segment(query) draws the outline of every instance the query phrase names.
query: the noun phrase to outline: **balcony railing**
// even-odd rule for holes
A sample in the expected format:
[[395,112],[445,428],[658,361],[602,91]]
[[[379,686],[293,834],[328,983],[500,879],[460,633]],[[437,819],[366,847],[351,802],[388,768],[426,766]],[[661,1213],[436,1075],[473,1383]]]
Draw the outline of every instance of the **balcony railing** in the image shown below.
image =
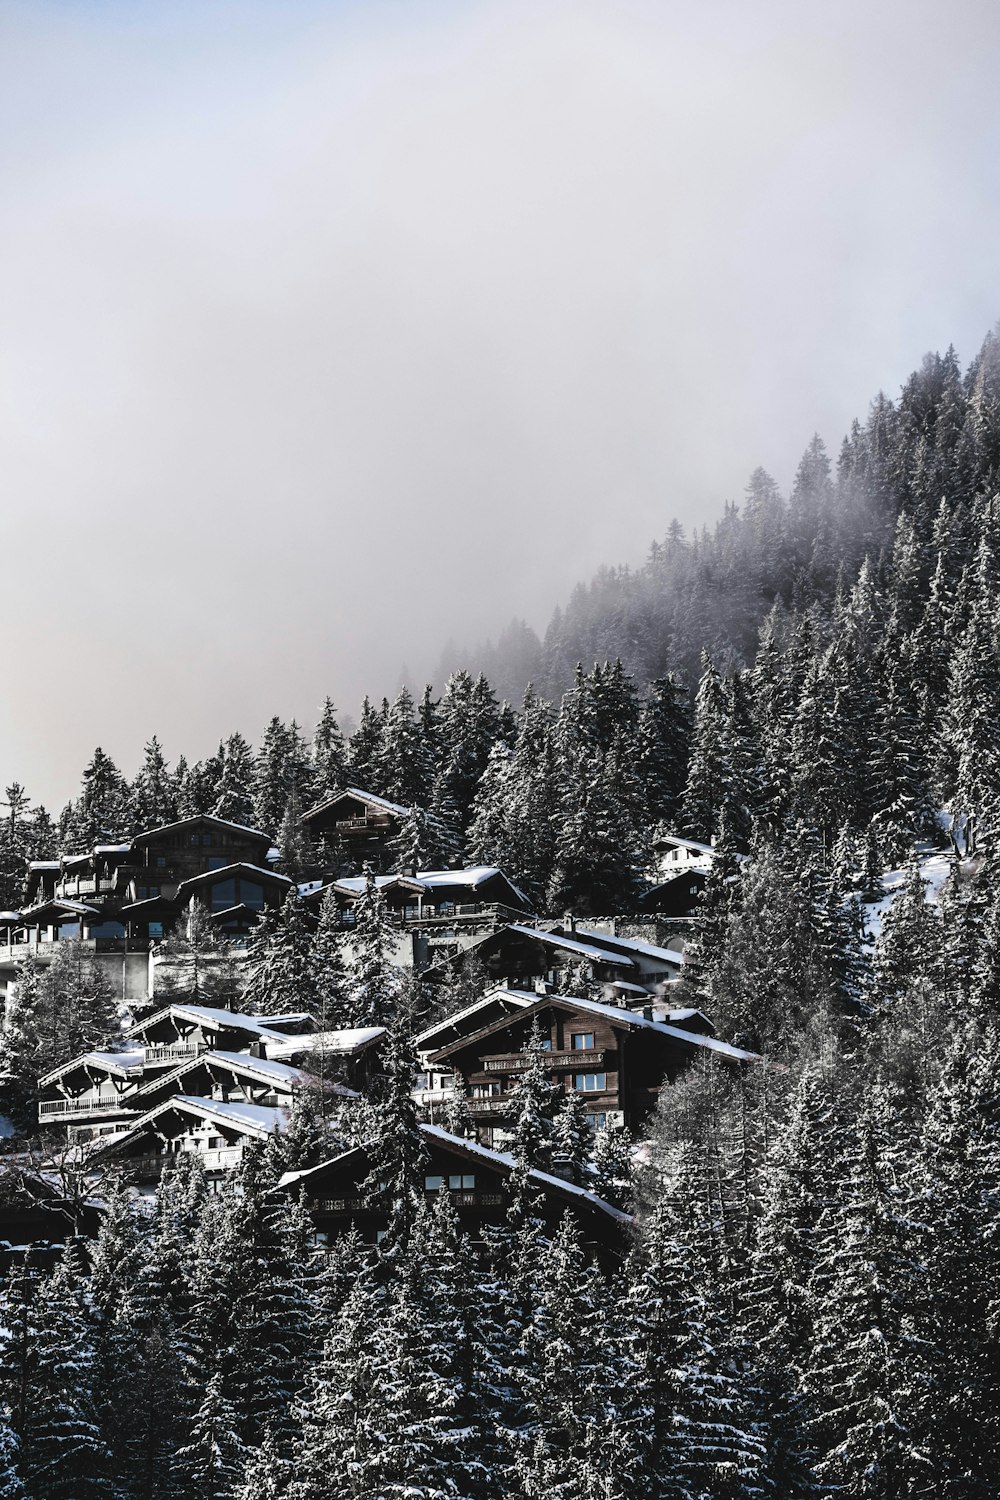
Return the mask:
[[[556,1052],[544,1052],[543,1057],[545,1065],[551,1067],[604,1067],[605,1052],[601,1050],[571,1050]],[[484,1060],[484,1070],[490,1072],[512,1072],[523,1071],[528,1065],[524,1053],[502,1055]]]
[[[131,1158],[121,1158],[121,1166],[142,1179],[150,1179],[159,1176],[169,1161],[176,1160],[181,1153],[172,1153],[164,1152],[147,1154]],[[193,1152],[182,1154],[198,1157],[206,1171],[233,1169],[238,1166],[242,1158],[242,1146],[231,1147]]]
[[127,1112],[129,1108],[128,1102],[122,1098],[111,1100],[105,1098],[97,1099],[82,1098],[42,1101],[38,1104],[38,1113],[40,1121],[44,1119],[74,1115],[102,1115]]
[[144,1048],[144,1059],[146,1065],[169,1062],[171,1063],[183,1061],[197,1056],[209,1050],[207,1044],[201,1043],[178,1043],[165,1045],[149,1045]]
[[471,1099],[466,1101],[466,1109],[471,1116],[508,1113],[511,1108],[511,1099],[502,1097],[483,1099]]

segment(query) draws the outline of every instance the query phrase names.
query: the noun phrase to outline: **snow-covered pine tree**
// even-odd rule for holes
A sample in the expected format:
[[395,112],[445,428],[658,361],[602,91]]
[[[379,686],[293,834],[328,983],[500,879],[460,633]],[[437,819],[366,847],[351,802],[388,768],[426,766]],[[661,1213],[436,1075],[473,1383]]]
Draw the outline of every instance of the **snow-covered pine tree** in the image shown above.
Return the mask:
[[397,1009],[400,984],[400,971],[393,958],[396,946],[396,937],[385,901],[370,870],[366,874],[365,890],[355,906],[355,925],[353,939],[353,958],[350,968],[350,1024],[357,1026],[389,1024]]
[[297,889],[291,886],[279,911],[262,913],[248,940],[242,1006],[248,1013],[274,1016],[312,1011],[315,999],[311,936]]

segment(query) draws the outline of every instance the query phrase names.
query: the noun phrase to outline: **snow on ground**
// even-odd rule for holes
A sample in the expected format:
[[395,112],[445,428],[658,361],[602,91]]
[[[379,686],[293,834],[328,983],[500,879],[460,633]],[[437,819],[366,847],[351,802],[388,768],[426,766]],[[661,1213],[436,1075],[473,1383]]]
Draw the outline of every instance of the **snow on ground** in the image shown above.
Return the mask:
[[[863,903],[867,934],[867,941],[873,945],[880,934],[883,917],[897,894],[904,886],[907,872],[904,868],[883,872],[882,885],[885,894],[876,901]],[[950,856],[946,853],[937,851],[920,856],[919,862],[921,874],[925,884],[925,899],[934,904],[939,904],[942,889],[950,872]]]

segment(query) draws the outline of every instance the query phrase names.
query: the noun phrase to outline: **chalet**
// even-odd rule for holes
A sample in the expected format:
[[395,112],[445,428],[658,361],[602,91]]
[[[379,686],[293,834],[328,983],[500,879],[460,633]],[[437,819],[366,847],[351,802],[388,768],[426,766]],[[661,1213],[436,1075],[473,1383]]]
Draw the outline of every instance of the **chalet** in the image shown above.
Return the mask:
[[661,1087],[678,1076],[696,1054],[710,1054],[732,1064],[763,1064],[762,1058],[706,1035],[707,1020],[697,1011],[673,1011],[670,1020],[654,1018],[652,1007],[640,1015],[621,1007],[572,997],[531,995],[526,1005],[426,1055],[426,1067],[454,1071],[467,1097],[466,1106],[481,1142],[491,1146],[504,1139],[510,1126],[514,1085],[527,1065],[527,1050],[535,1027],[539,1031],[549,1077],[563,1092],[575,1091],[584,1096],[591,1127],[639,1127],[654,1110]]
[[649,913],[664,918],[676,920],[695,916],[708,878],[708,870],[692,866],[684,870],[679,870],[656,884],[649,887],[638,896],[636,906],[638,913]]
[[145,1054],[141,1045],[127,1050],[91,1051],[51,1071],[39,1079],[38,1119],[40,1128],[86,1123],[89,1136],[104,1131],[111,1133],[121,1121],[129,1119],[133,1111],[132,1099],[143,1077]]
[[[525,896],[502,871],[492,866],[476,866],[461,869],[378,875],[372,877],[395,923],[402,927],[425,929],[440,925],[448,927],[474,919],[485,920],[489,927],[530,913],[530,904]],[[356,905],[364,896],[368,883],[367,875],[342,878],[309,891],[305,897],[307,905],[317,911],[330,889],[334,893],[345,929],[354,926]]]
[[357,788],[348,788],[330,796],[306,812],[302,820],[313,843],[343,856],[333,861],[345,875],[368,866],[377,873],[383,872],[391,861],[389,846],[399,833],[409,810],[405,807]]
[[168,1161],[183,1153],[196,1153],[211,1181],[238,1166],[246,1146],[253,1142],[263,1142],[288,1125],[289,1111],[286,1104],[270,1105],[175,1094],[139,1117],[132,1126],[100,1143],[90,1158],[92,1165],[115,1163],[136,1186],[154,1186]]
[[569,976],[582,969],[589,981],[606,986],[612,998],[623,998],[644,1005],[659,986],[678,977],[683,961],[681,952],[579,926],[571,920],[567,924],[547,926],[510,923],[446,959],[430,966],[422,976],[430,983],[440,983],[474,962],[480,964],[497,986],[513,990],[528,990],[541,986],[563,989]]
[[44,963],[56,954],[54,944],[67,939],[83,941],[125,999],[142,1000],[151,993],[150,949],[171,929],[192,899],[204,900],[220,927],[239,939],[245,936],[262,908],[281,904],[291,883],[267,863],[272,844],[268,834],[211,815],[199,815],[138,834],[128,843],[99,845],[87,853],[67,855],[57,861],[35,861],[28,865],[22,909],[0,914],[0,989],[5,992],[20,960],[30,947]]
[[[447,1192],[460,1222],[475,1241],[481,1241],[487,1227],[505,1225],[512,1198],[510,1177],[515,1165],[514,1158],[431,1125],[421,1125],[420,1130],[426,1152],[424,1191],[428,1197]],[[311,1215],[319,1243],[333,1243],[348,1227],[354,1227],[366,1243],[377,1243],[386,1227],[385,1210],[365,1186],[371,1168],[366,1150],[357,1147],[311,1169],[286,1174],[279,1185],[287,1194],[300,1194]],[[631,1217],[591,1193],[549,1173],[531,1169],[529,1177],[548,1225],[553,1230],[568,1208],[578,1216],[586,1242],[595,1249],[624,1250],[632,1223]]]
[[377,1072],[385,1028],[371,1027],[317,1033],[315,1018],[306,1014],[254,1017],[227,1010],[173,1003],[136,1023],[129,1031],[130,1048],[122,1051],[92,1051],[55,1069],[40,1080],[39,1126],[66,1126],[70,1140],[81,1143],[116,1136],[132,1128],[137,1119],[178,1095],[222,1102],[290,1108],[294,1094],[321,1060],[325,1091],[344,1097],[357,1097],[357,1088],[369,1086]]
[[86,1196],[76,1193],[54,1174],[25,1157],[0,1158],[0,1275],[28,1256],[34,1264],[46,1265],[58,1257],[67,1241],[79,1237],[94,1238],[99,1230],[101,1205]]
[[493,989],[473,1004],[449,1015],[424,1029],[415,1039],[419,1068],[414,1091],[416,1102],[431,1117],[444,1112],[454,1091],[454,1074],[450,1068],[430,1066],[429,1057],[448,1044],[478,1032],[491,1023],[526,1007],[534,1002],[537,996],[501,989]]
[[667,881],[677,874],[694,868],[706,872],[710,869],[714,856],[714,850],[710,845],[668,833],[661,833],[652,841],[659,874],[662,880]]

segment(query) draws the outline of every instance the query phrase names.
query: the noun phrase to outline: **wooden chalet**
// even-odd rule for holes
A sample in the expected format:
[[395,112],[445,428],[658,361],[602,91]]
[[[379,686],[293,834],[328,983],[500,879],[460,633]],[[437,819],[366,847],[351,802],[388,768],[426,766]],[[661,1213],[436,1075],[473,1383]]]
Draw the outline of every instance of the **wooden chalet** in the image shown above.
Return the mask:
[[678,978],[683,962],[682,954],[635,939],[584,928],[571,921],[561,925],[532,926],[511,922],[426,969],[423,976],[429,983],[440,983],[473,962],[481,965],[496,986],[517,991],[547,986],[560,990],[571,973],[582,968],[591,982],[606,986],[615,997],[627,997],[642,1005],[662,985]]
[[[398,873],[372,876],[394,922],[401,926],[423,928],[441,924],[449,926],[469,918],[488,917],[495,924],[530,913],[530,905],[526,897],[501,870],[492,866],[477,866],[443,871],[418,871],[414,874]],[[344,927],[353,927],[355,920],[355,909],[367,889],[367,876],[343,877],[310,891],[305,899],[308,906],[317,911],[328,890],[333,889]]]
[[74,1059],[51,1071],[39,1079],[38,1123],[40,1128],[87,1125],[86,1139],[98,1133],[112,1133],[118,1123],[129,1118],[133,1112],[132,1099],[143,1078],[145,1054],[142,1046],[124,1050],[94,1050]]
[[338,873],[348,874],[368,866],[377,873],[385,871],[390,861],[389,846],[398,834],[409,809],[358,788],[347,788],[332,795],[306,812],[302,819],[312,843],[343,852],[343,859],[338,861]]
[[288,1128],[289,1107],[176,1094],[139,1117],[131,1127],[99,1143],[89,1159],[92,1166],[115,1164],[134,1185],[154,1187],[168,1162],[183,1153],[197,1153],[209,1178],[214,1179],[238,1167],[248,1143],[264,1142],[276,1132]]
[[92,1051],[57,1068],[40,1080],[39,1127],[65,1127],[71,1140],[81,1142],[116,1136],[132,1127],[138,1118],[178,1094],[219,1101],[286,1107],[303,1080],[319,1069],[325,1090],[349,1098],[370,1085],[378,1071],[385,1027],[371,1027],[317,1033],[315,1019],[308,1014],[256,1017],[221,1009],[174,1003],[138,1021],[129,1031],[130,1047],[121,1051]]
[[0,913],[0,990],[5,991],[26,949],[32,948],[43,962],[53,959],[59,940],[81,940],[104,967],[123,999],[146,999],[150,991],[149,950],[171,930],[192,899],[204,900],[215,920],[231,937],[244,938],[263,908],[281,904],[291,883],[268,865],[271,842],[268,834],[206,814],[140,833],[128,843],[99,845],[89,852],[28,864],[21,910]]
[[732,1064],[762,1064],[764,1059],[705,1034],[709,1023],[699,1011],[673,1011],[670,1019],[655,1019],[651,1006],[643,1015],[618,1006],[569,997],[528,994],[526,1005],[426,1055],[428,1069],[452,1070],[461,1084],[479,1141],[488,1146],[503,1142],[510,1127],[514,1085],[527,1064],[527,1051],[535,1026],[540,1032],[549,1078],[564,1092],[575,1091],[584,1097],[591,1126],[638,1128],[654,1110],[661,1088],[679,1075],[695,1055],[708,1053]]
[[[460,1221],[474,1241],[481,1241],[486,1228],[505,1225],[512,1198],[510,1179],[515,1164],[512,1157],[431,1125],[419,1126],[426,1151],[423,1189],[428,1198],[443,1192],[448,1194]],[[371,1163],[364,1148],[356,1148],[311,1169],[286,1174],[279,1185],[284,1192],[301,1196],[314,1222],[318,1243],[331,1243],[352,1226],[366,1243],[377,1244],[386,1227],[386,1210],[365,1186]],[[550,1230],[554,1230],[567,1209],[579,1218],[585,1242],[594,1249],[621,1252],[627,1245],[633,1218],[591,1193],[549,1173],[531,1170],[529,1177]]]
[[637,911],[675,920],[697,916],[700,900],[705,888],[708,876],[707,870],[696,867],[691,867],[686,870],[681,870],[642,892],[636,900]]
[[434,1119],[435,1114],[443,1113],[454,1091],[454,1074],[450,1068],[430,1065],[429,1058],[443,1047],[478,1032],[493,1022],[525,1008],[534,1002],[536,995],[495,988],[473,1004],[449,1015],[425,1028],[415,1039],[419,1068],[414,1091],[415,1102]]
[[73,1195],[57,1177],[26,1157],[0,1157],[0,1274],[6,1273],[14,1265],[26,1259],[37,1265],[46,1266],[56,1260],[67,1242],[78,1237],[94,1238],[99,1230],[101,1205],[85,1196]]

